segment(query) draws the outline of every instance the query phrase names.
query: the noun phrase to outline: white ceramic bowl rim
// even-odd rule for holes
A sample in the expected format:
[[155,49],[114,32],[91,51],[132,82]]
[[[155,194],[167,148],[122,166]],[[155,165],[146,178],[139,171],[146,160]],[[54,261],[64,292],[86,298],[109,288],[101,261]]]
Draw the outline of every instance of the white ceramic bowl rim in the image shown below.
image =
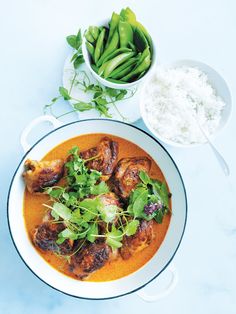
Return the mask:
[[[179,170],[176,164],[171,156],[162,144],[156,139],[151,135],[143,130],[133,125],[128,124],[124,122],[116,120],[102,119],[85,119],[83,120],[75,121],[61,126],[49,132],[38,140],[24,155],[16,169],[10,184],[7,201],[7,216],[8,224],[10,235],[16,250],[24,263],[31,272],[42,281],[49,286],[54,289],[60,292],[70,296],[82,299],[95,300],[101,300],[112,299],[127,295],[135,292],[144,287],[160,275],[168,266],[171,262],[175,255],[181,243],[185,230],[187,219],[188,206],[187,201],[187,195],[183,179]],[[40,142],[51,134],[56,132],[59,130],[67,127],[74,124],[78,124],[85,122],[89,122],[91,121],[108,121],[114,123],[123,124],[127,126],[135,129],[149,137],[159,145],[169,157],[173,165],[176,170],[183,188],[185,208],[183,209],[184,213],[184,221],[182,229],[177,246],[176,247],[165,266],[153,277],[144,284],[135,288],[130,291],[117,295],[106,297],[100,297],[96,298],[90,297],[84,297],[65,292],[56,287],[49,283],[38,274],[29,266],[27,262],[23,257],[15,242],[15,240],[11,228],[11,224],[9,214],[10,202],[11,192],[14,181],[19,169],[22,165],[23,162],[26,157]],[[147,267],[146,263],[143,267]],[[94,283],[98,284],[99,287],[99,283]]]

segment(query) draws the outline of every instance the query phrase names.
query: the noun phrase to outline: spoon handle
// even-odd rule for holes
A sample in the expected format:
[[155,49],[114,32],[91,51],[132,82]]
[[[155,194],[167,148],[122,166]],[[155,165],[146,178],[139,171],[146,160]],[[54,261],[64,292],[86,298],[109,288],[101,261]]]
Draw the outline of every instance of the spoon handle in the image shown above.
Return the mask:
[[230,171],[229,167],[227,163],[223,157],[220,153],[211,142],[209,139],[207,139],[210,146],[215,155],[215,156],[217,159],[225,175],[228,176],[230,175]]
[[199,122],[197,116],[195,112],[193,112],[193,116],[195,120],[198,125],[199,128],[213,152],[225,175],[225,176],[229,176],[230,175],[230,171],[229,167],[227,163],[223,157],[213,144]]

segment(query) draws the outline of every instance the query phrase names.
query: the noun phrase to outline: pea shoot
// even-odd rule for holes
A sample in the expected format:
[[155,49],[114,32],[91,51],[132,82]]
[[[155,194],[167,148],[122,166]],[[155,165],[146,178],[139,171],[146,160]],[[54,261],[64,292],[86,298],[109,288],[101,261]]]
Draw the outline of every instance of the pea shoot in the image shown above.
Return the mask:
[[[84,59],[82,53],[82,35],[80,29],[76,35],[67,36],[67,42],[73,49],[74,52],[71,61],[73,64],[73,73],[70,88],[66,88],[62,86],[59,87],[57,96],[53,98],[49,104],[44,106],[44,113],[48,113],[48,112],[58,119],[75,112],[82,112],[92,110],[98,111],[101,116],[108,118],[113,118],[109,111],[109,107],[113,106],[123,121],[127,120],[117,108],[116,103],[124,99],[130,98],[136,93],[136,89],[129,90],[121,89],[113,89],[102,85],[97,82],[93,84],[86,72],[79,69],[80,65],[84,63]],[[73,109],[64,113],[59,115],[54,112],[54,108],[59,100],[71,101]],[[85,101],[72,96],[74,88],[78,89],[85,95],[89,96],[89,101]],[[91,40],[95,40],[98,31],[96,27],[90,27],[89,29],[92,35],[86,31],[85,36]],[[87,49],[94,50],[93,45],[89,42],[87,42]]]

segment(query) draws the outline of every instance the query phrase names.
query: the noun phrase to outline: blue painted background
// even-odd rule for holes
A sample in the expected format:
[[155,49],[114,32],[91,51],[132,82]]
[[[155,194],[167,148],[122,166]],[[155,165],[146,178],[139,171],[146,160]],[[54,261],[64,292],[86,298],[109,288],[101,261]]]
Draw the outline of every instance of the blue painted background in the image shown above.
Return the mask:
[[[235,16],[236,6],[233,0],[211,0],[119,1],[33,0],[10,0],[1,2],[0,19],[0,88],[1,92],[0,135],[1,146],[0,182],[0,313],[20,314],[101,313],[154,313],[197,314],[201,313],[216,314],[236,314],[236,213],[235,198],[236,174],[235,158],[236,142],[235,109],[232,118],[226,129],[218,135],[214,142],[229,163],[232,175],[227,179],[223,175],[209,147],[205,146],[189,149],[181,149],[167,148],[177,163],[185,181],[189,200],[189,216],[186,232],[181,246],[174,260],[180,276],[178,285],[174,292],[165,299],[155,303],[146,303],[133,294],[120,299],[107,301],[93,301],[79,300],[62,294],[48,287],[33,275],[25,266],[15,251],[9,235],[6,216],[6,202],[8,189],[12,175],[23,153],[19,143],[19,136],[24,127],[34,118],[42,114],[42,108],[56,93],[61,80],[63,62],[69,51],[65,42],[65,36],[76,31],[79,26],[93,23],[94,19],[102,19],[110,16],[112,11],[129,4],[147,27],[154,34],[158,47],[159,62],[166,62],[184,58],[191,58],[206,62],[221,72],[230,86],[234,97],[236,88],[235,72],[236,68],[236,20]],[[35,138],[42,136],[48,129],[44,125],[34,134]],[[153,283],[149,288],[152,292],[157,289],[158,283]],[[64,109],[69,109],[69,104],[62,104]],[[140,120],[137,125],[144,127]]]

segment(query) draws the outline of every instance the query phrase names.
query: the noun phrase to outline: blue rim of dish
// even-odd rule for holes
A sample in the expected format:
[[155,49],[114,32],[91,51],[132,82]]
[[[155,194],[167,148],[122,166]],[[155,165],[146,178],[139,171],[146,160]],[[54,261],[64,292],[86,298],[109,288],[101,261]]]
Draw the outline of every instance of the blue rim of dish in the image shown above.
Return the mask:
[[[84,120],[79,120],[68,123],[61,126],[49,132],[38,140],[24,155],[17,167],[15,171],[12,179],[10,185],[7,200],[7,218],[10,235],[16,250],[20,257],[23,262],[30,271],[39,279],[47,285],[52,288],[66,295],[71,296],[75,298],[90,300],[106,300],[118,298],[127,295],[134,293],[143,288],[159,276],[169,265],[173,259],[182,241],[186,226],[188,210],[187,195],[183,179],[179,170],[175,162],[169,153],[166,149],[158,140],[148,133],[140,128],[130,124],[120,121],[116,120],[102,119],[82,119]],[[66,127],[70,125],[75,124],[82,122],[86,122],[87,121],[106,121],[124,124],[128,126],[136,129],[145,134],[154,140],[157,144],[161,146],[162,148],[167,154],[173,163],[180,177],[183,187],[186,205],[185,212],[185,219],[182,233],[178,244],[174,252],[169,260],[160,272],[159,272],[151,279],[144,284],[137,288],[128,292],[114,296],[110,297],[98,298],[94,298],[82,297],[65,292],[51,285],[44,280],[32,270],[22,256],[18,249],[13,237],[11,230],[9,216],[9,202],[11,191],[12,185],[19,168],[28,153],[40,142],[45,138],[56,131],[62,128]]]

